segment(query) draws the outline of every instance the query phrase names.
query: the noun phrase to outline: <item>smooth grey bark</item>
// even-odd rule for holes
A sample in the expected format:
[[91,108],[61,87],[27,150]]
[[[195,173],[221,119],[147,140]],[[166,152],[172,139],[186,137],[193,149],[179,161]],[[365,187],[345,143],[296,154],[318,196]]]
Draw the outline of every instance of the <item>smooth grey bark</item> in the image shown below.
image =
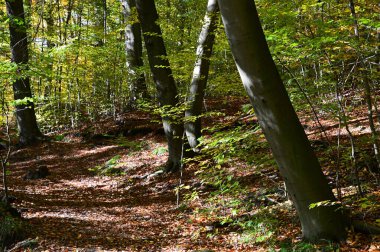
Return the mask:
[[140,23],[130,21],[131,17],[133,8],[136,8],[135,0],[121,0],[123,8],[123,13],[125,20],[126,25],[125,32],[125,45],[127,61],[127,65],[129,74],[129,92],[130,90],[129,106],[136,107],[136,101],[140,98],[147,98],[148,96],[147,88],[144,73],[139,69],[143,67],[142,50],[142,40],[141,27]]
[[313,151],[291,103],[285,88],[270,53],[259,19],[254,1],[250,0],[241,0],[237,1],[227,0],[218,0],[225,28],[235,61],[245,88],[247,92],[264,133],[279,167],[280,172],[285,181],[289,196],[294,204],[301,222],[304,239],[311,241],[317,241],[321,239],[336,240],[341,240],[346,237],[348,221],[345,214],[340,210],[338,205],[317,207],[309,210],[309,204],[325,201],[334,202],[336,200],[323,174],[319,163]]
[[13,83],[14,100],[26,100],[22,104],[16,105],[16,117],[19,133],[19,143],[23,145],[28,145],[42,138],[42,135],[38,127],[35,114],[34,104],[31,100],[32,96],[29,77],[22,76],[23,69],[27,69],[28,59],[29,61],[27,36],[23,2],[22,0],[6,0],[6,4],[7,14],[9,18],[10,44],[12,56],[10,60],[18,65],[18,72],[20,74]]
[[[136,0],[136,6],[143,33],[144,40],[150,67],[157,90],[157,95],[160,106],[165,108],[170,109],[176,106],[178,102],[176,82],[175,83],[167,56],[166,50],[159,25],[157,24],[158,16],[154,0]],[[183,124],[177,121],[172,117],[168,115],[163,115],[162,120],[165,133],[168,143],[169,156],[166,169],[167,172],[176,171],[180,168],[182,156],[182,150]]]
[[189,92],[188,103],[189,108],[185,111],[185,131],[190,146],[195,152],[199,151],[196,148],[199,143],[198,139],[201,137],[201,120],[200,116],[202,111],[203,100],[206,86],[208,79],[210,63],[210,58],[212,54],[213,47],[215,40],[215,29],[216,31],[219,10],[217,0],[209,0],[208,2],[206,14],[204,18],[204,22],[198,41],[198,45],[196,55],[196,60]]

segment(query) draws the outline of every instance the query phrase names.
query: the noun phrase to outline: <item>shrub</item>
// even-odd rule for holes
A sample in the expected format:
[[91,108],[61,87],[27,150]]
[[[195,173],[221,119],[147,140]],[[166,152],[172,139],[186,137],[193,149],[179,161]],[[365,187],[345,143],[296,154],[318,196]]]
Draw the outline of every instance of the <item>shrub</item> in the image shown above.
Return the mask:
[[0,201],[0,251],[1,251],[7,246],[22,238],[24,233],[24,225],[20,217],[14,215],[10,209],[10,208],[6,206],[2,203]]

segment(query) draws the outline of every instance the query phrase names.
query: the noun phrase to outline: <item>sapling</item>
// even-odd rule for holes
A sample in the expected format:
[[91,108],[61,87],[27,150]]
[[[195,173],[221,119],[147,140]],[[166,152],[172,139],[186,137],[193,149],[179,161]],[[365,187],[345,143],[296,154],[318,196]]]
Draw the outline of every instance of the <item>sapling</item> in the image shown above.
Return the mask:
[[8,185],[7,182],[7,166],[11,151],[11,143],[10,145],[11,139],[10,141],[9,126],[8,107],[6,103],[5,103],[3,98],[3,116],[5,119],[5,131],[7,139],[7,150],[5,154],[0,156],[0,160],[2,169],[2,174],[3,174],[2,178],[4,195],[2,199],[2,200],[5,205],[9,205]]

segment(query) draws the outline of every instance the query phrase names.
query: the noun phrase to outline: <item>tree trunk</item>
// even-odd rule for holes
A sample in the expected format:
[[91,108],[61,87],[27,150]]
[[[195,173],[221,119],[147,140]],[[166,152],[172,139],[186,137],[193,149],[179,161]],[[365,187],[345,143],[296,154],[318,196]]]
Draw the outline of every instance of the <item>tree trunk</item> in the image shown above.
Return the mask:
[[349,0],[349,5],[352,16],[354,20],[354,35],[357,37],[359,37],[359,29],[357,17],[355,9],[355,5],[353,0]]
[[73,8],[74,6],[74,1],[76,0],[70,0],[68,1],[67,12],[67,16],[65,21],[64,30],[64,42],[66,43],[68,37],[67,32],[68,27],[69,29],[69,25],[72,15]]
[[200,116],[202,111],[202,107],[205,90],[208,79],[210,60],[215,39],[215,35],[214,33],[217,25],[218,13],[219,10],[217,0],[209,0],[208,2],[207,11],[204,20],[204,24],[198,40],[198,46],[196,56],[196,60],[189,92],[188,102],[189,108],[186,110],[185,115],[188,120],[185,124],[185,129],[188,141],[191,148],[196,151],[196,147],[199,143],[198,138],[201,138],[201,120]]
[[103,13],[103,44],[107,43],[106,42],[107,30],[107,14],[108,16],[107,1],[105,0],[102,1]]
[[28,145],[40,139],[42,135],[37,125],[34,107],[34,103],[32,101],[32,97],[29,77],[23,77],[22,74],[25,69],[27,69],[28,59],[28,45],[24,12],[23,1],[21,0],[7,0],[6,3],[7,13],[9,18],[10,44],[12,56],[11,61],[17,64],[18,68],[17,72],[20,74],[13,83],[14,101],[19,101],[19,105],[16,105],[16,116],[19,132],[19,142],[23,145]]
[[136,103],[137,99],[142,98],[147,98],[148,95],[145,77],[140,68],[144,67],[143,66],[142,51],[142,40],[141,27],[140,23],[135,22],[131,21],[131,12],[133,8],[136,8],[135,0],[122,0],[123,9],[123,13],[125,18],[126,25],[125,32],[125,44],[127,61],[127,65],[129,73],[129,87],[130,95],[129,104],[132,108],[136,107]]
[[[136,0],[136,5],[139,18],[144,36],[145,47],[146,47],[150,67],[157,90],[157,95],[160,106],[165,108],[165,112],[176,106],[178,102],[176,82],[175,83],[167,56],[166,50],[159,25],[157,24],[158,16],[154,0]],[[169,158],[167,164],[167,172],[178,170],[180,168],[182,155],[182,145],[183,125],[181,122],[175,121],[176,119],[164,113],[162,120],[163,120],[163,126],[168,143]]]
[[336,200],[323,174],[319,163],[313,151],[291,103],[268,48],[256,9],[254,1],[250,0],[240,0],[238,5],[236,1],[226,0],[218,0],[228,39],[241,77],[263,131],[271,148],[285,182],[289,195],[295,206],[301,222],[303,235],[307,240],[315,242],[321,239],[336,240],[343,240],[346,236],[346,228],[348,224],[345,214],[340,210],[338,205],[328,206],[322,206],[310,209],[309,204],[325,201],[332,202]]
[[[53,15],[55,4],[56,3],[51,0],[46,3],[47,7],[46,8],[46,12],[43,16],[45,20],[46,24],[46,45],[48,50],[51,51],[51,50],[55,45],[53,41],[52,43],[51,37],[53,36],[54,32],[54,19]],[[48,64],[49,74],[47,78],[47,81],[44,88],[44,98],[46,99],[50,99],[51,91],[52,91],[53,79],[52,72],[53,74],[53,60],[50,55],[49,58],[49,62]]]
[[[362,55],[360,55],[360,60],[359,65],[362,68],[359,68],[359,72],[361,72],[363,76],[363,83],[364,89],[365,99],[367,106],[367,114],[370,127],[371,131],[371,139],[373,147],[374,153],[377,163],[378,168],[380,169],[380,161],[379,142],[378,135],[374,121],[373,116],[372,99],[372,95],[370,82],[368,76],[368,72],[360,69],[367,69]],[[355,4],[353,0],[349,0],[349,4],[351,13],[354,23],[354,29],[355,35],[360,44],[359,37],[360,37],[359,30],[359,25],[356,14],[355,9]]]

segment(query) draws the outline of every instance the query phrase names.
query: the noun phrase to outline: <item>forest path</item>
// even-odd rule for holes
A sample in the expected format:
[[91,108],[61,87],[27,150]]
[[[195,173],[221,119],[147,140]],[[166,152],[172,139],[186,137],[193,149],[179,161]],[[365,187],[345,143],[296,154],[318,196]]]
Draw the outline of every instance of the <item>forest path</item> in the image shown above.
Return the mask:
[[[179,174],[164,175],[149,180],[139,178],[145,174],[150,174],[163,165],[166,159],[166,154],[160,156],[153,154],[153,150],[165,146],[164,137],[153,134],[138,135],[125,139],[126,143],[134,143],[128,147],[118,145],[111,139],[101,142],[71,142],[51,142],[28,148],[21,149],[13,153],[11,158],[10,193],[17,198],[16,207],[22,210],[22,216],[29,221],[31,230],[30,237],[39,237],[39,246],[36,251],[98,251],[102,250],[127,251],[181,251],[189,249],[219,247],[215,244],[202,244],[203,240],[196,241],[192,239],[192,232],[199,228],[189,222],[189,216],[176,210],[176,200],[175,189],[179,181]],[[103,164],[117,155],[121,155],[118,161],[126,175],[109,177],[96,175],[88,169]],[[35,169],[41,165],[46,165],[51,174],[44,179],[30,180],[24,180],[23,177],[28,169]],[[136,150],[133,146],[143,142],[144,148]],[[185,176],[183,181],[188,181],[190,176]],[[219,252],[226,245],[220,244]]]
[[[153,173],[164,165],[167,158],[165,138],[160,130],[161,126],[158,122],[152,123],[152,116],[140,113],[130,113],[120,121],[110,119],[94,124],[88,123],[86,127],[72,132],[62,132],[54,137],[61,140],[42,143],[38,145],[13,151],[10,160],[10,174],[9,178],[10,194],[16,197],[15,207],[20,210],[29,224],[30,230],[28,237],[33,238],[38,237],[38,246],[34,251],[204,251],[269,251],[270,243],[239,243],[242,234],[232,227],[208,229],[215,221],[209,212],[197,212],[197,204],[204,203],[203,208],[214,207],[203,198],[188,208],[177,208],[177,199],[175,191],[180,179],[180,174],[166,174],[148,179],[142,177]],[[246,169],[246,164],[238,163],[230,167],[238,181],[255,193],[264,188],[282,188],[282,182],[275,167],[270,167],[258,175],[253,169]],[[299,244],[299,224],[293,211],[281,209],[274,220],[279,220],[275,238]],[[350,234],[348,242],[340,246],[341,251],[379,251],[379,237],[373,238],[358,234]],[[311,119],[301,120],[319,153],[324,158],[327,171],[335,167],[328,161],[332,158],[324,151],[323,142],[319,138],[320,132]],[[104,166],[109,160],[117,160],[117,167],[125,173],[120,176],[100,176],[89,170],[99,166]],[[240,115],[233,116],[236,109],[230,109],[228,115],[209,118],[205,118],[206,123],[217,122],[228,128],[234,127]],[[185,168],[182,180],[184,185],[196,188],[200,184],[194,173],[197,169],[196,164]],[[23,179],[28,170],[35,169],[45,165],[51,174],[44,179],[28,180]],[[378,217],[379,208],[374,209],[363,213],[372,224]],[[354,124],[357,135],[367,133],[368,129]],[[367,197],[377,203],[379,196],[378,189],[374,188],[374,193]],[[254,118],[243,119],[244,123],[255,123]],[[336,129],[333,125],[327,134],[333,136]],[[371,177],[367,175],[366,181],[371,181]],[[231,108],[240,107],[234,103]],[[273,243],[276,249],[281,247]],[[269,150],[262,149],[264,154]],[[323,125],[331,125],[325,121]],[[181,204],[184,196],[182,191]],[[348,173],[343,176],[349,178]]]

